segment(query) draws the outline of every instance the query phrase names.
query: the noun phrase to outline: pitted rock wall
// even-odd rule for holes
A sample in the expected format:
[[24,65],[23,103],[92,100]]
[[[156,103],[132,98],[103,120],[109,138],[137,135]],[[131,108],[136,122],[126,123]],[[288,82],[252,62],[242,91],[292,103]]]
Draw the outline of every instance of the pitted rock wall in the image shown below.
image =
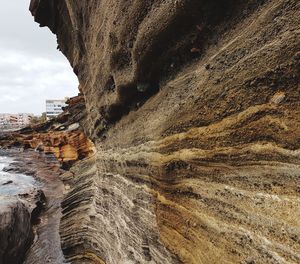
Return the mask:
[[85,132],[95,143],[96,156],[77,163],[66,177],[71,189],[64,201],[61,229],[62,245],[66,258],[73,263],[102,263],[112,264],[135,263],[300,263],[299,171],[300,167],[300,100],[299,73],[300,53],[300,2],[295,0],[243,1],[197,1],[189,0],[167,1],[154,0],[150,1],[105,1],[32,0],[31,10],[40,26],[47,26],[57,35],[59,48],[69,60],[80,82],[80,90],[84,95],[87,112]]

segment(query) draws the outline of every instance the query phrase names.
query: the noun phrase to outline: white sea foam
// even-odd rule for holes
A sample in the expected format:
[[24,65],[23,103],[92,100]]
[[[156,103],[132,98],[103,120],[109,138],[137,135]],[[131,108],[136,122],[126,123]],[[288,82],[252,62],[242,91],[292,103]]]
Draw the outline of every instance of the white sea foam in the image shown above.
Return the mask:
[[5,172],[2,170],[6,167],[13,161],[13,159],[8,157],[2,156],[0,156],[0,196],[10,196],[27,193],[32,191],[37,185],[37,183],[33,177],[22,174]]

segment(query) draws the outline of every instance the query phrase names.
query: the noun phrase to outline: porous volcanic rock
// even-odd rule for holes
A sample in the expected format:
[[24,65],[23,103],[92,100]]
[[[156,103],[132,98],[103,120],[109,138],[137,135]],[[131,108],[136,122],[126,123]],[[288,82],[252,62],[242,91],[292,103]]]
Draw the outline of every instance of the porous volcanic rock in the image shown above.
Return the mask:
[[47,153],[54,154],[57,159],[61,162],[63,166],[67,168],[73,163],[78,160],[80,160],[93,154],[94,148],[92,141],[87,138],[84,133],[82,127],[85,127],[85,123],[86,115],[84,99],[82,95],[71,98],[66,102],[68,105],[62,114],[55,118],[43,123],[32,126],[29,126],[16,132],[0,134],[0,145],[4,148],[18,147],[35,149]]
[[299,195],[300,143],[300,2],[296,0],[201,0],[141,0],[137,1],[119,0],[72,0],[32,0],[30,9],[40,26],[47,26],[57,35],[59,48],[69,60],[79,80],[85,103],[87,115],[83,131],[95,144],[95,156],[77,162],[65,177],[71,189],[64,199],[61,227],[62,247],[67,260],[73,263],[105,263],[110,264],[145,263],[186,263],[191,264],[212,263],[300,263],[300,199]]

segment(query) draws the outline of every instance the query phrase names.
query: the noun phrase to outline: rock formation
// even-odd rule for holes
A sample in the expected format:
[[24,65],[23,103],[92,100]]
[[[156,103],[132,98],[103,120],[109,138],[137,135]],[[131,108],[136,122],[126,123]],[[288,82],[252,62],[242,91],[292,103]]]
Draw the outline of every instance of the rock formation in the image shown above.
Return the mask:
[[54,154],[57,159],[67,168],[76,161],[87,157],[93,154],[93,143],[86,137],[81,128],[84,127],[85,113],[85,108],[83,96],[78,96],[68,100],[67,102],[68,106],[62,114],[56,118],[48,121],[44,123],[33,126],[27,127],[17,132],[0,135],[0,145],[3,147],[21,147],[34,149],[48,153]]
[[[15,160],[4,169],[15,176],[14,181],[10,181],[9,185],[14,185],[18,191],[2,193],[2,187],[0,198],[0,264],[25,264],[64,263],[64,257],[61,248],[59,232],[59,227],[61,215],[61,202],[65,188],[59,177],[64,171],[60,168],[60,164],[53,155],[47,155],[32,150],[20,151],[14,149],[10,150],[1,151],[0,154]],[[18,181],[19,177],[28,177],[24,175],[32,175],[35,179],[34,183],[27,186],[25,181]]]
[[33,239],[33,234],[31,226],[31,215],[26,205],[17,199],[7,199],[1,196],[0,205],[0,263],[3,264],[9,263],[20,264],[22,263],[23,258]]
[[95,143],[95,155],[77,162],[63,178],[72,187],[62,203],[63,211],[60,231],[65,258],[72,263],[105,263],[109,264],[146,263],[242,263],[300,263],[300,200],[299,195],[300,139],[300,2],[296,0],[240,0],[236,1],[180,0],[169,1],[153,0],[128,1],[100,0],[32,0],[30,9],[40,26],[48,26],[58,39],[58,47],[69,60],[79,80],[86,107],[84,133]]

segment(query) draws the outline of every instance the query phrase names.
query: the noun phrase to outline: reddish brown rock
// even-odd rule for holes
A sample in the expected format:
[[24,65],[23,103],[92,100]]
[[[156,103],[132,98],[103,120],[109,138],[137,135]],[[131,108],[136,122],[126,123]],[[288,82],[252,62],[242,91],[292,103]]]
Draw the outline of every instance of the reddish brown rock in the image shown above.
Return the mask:
[[71,98],[67,101],[68,106],[62,114],[56,118],[47,122],[23,129],[20,131],[14,133],[4,134],[0,135],[0,146],[8,148],[9,147],[23,147],[54,154],[57,159],[63,164],[68,166],[78,160],[88,157],[94,153],[94,147],[92,141],[87,138],[84,133],[82,128],[85,121],[85,111],[84,100],[82,96],[76,96],[78,97]]

